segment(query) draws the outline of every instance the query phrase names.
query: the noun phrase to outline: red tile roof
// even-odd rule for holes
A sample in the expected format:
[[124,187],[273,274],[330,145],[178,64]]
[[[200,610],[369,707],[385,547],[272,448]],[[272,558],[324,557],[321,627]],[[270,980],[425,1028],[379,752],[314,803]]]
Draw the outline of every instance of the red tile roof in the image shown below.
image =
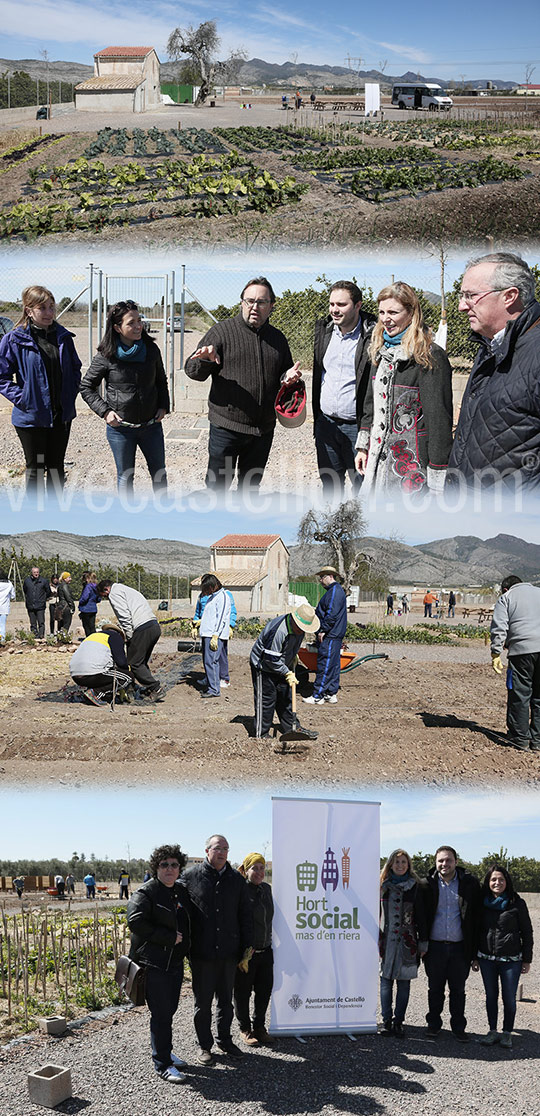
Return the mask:
[[152,52],[155,48],[147,46],[139,47],[115,46],[111,46],[97,52],[93,57],[116,57],[120,58],[125,57],[143,57]]
[[281,537],[277,534],[245,535],[235,534],[231,534],[225,536],[210,546],[221,549],[250,549],[267,548]]

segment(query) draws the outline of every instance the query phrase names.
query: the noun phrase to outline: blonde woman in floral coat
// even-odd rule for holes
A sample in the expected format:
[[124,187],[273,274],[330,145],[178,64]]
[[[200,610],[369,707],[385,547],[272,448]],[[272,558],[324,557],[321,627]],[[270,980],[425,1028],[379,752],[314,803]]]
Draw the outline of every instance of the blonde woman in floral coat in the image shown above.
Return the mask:
[[417,295],[407,283],[397,282],[384,288],[378,295],[379,319],[372,333],[369,351],[372,366],[356,448],[355,467],[364,477],[364,491],[373,490],[377,493],[399,488],[405,494],[412,494],[426,488],[442,492],[452,443],[452,372],[446,353],[433,342],[431,330],[426,327]]
[[[428,937],[422,890],[418,878],[412,868],[410,857],[404,849],[396,849],[389,856],[381,873],[381,905],[379,947],[380,957],[380,992],[383,1023],[382,1035],[402,1035],[404,1019],[410,992],[410,980],[417,977],[419,960],[428,950]],[[394,1013],[392,1014],[393,984],[395,980],[397,985]]]

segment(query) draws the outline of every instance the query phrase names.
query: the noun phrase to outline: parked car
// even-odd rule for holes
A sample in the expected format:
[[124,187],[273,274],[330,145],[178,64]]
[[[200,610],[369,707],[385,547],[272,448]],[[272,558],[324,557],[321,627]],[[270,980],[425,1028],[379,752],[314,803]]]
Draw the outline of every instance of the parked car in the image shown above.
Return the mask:
[[[177,331],[181,331],[182,325],[182,319],[180,315],[175,315],[173,320],[174,324],[173,328],[175,332]],[[166,323],[168,332],[171,328],[171,320],[172,319],[168,318]]]
[[2,337],[14,328],[14,323],[10,318],[6,316],[0,315],[0,337]]

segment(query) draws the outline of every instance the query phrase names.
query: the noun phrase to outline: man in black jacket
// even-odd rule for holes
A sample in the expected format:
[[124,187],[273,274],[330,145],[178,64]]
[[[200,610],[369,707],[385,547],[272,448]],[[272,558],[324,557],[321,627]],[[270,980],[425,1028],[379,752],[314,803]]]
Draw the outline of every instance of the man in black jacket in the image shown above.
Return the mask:
[[269,281],[263,276],[248,281],[241,294],[241,309],[238,315],[215,323],[203,338],[200,346],[186,362],[185,372],[192,380],[202,381],[212,378],[209,400],[209,458],[205,484],[211,489],[229,489],[237,470],[239,486],[248,485],[259,488],[271,448],[276,420],[275,401],[281,383],[291,383],[300,378],[299,362],[293,363],[288,341],[280,331],[272,327],[268,320],[274,308],[275,294]]
[[163,1079],[172,1084],[182,1083],[186,1079],[180,1068],[187,1064],[172,1052],[172,1021],[178,1005],[184,970],[184,959],[189,949],[189,923],[181,887],[177,881],[186,859],[178,845],[163,845],[154,850],[150,859],[151,879],[134,892],[128,903],[127,918],[131,936],[130,958],[146,968],[145,995],[151,1015],[150,1028],[152,1054],[155,1070]]
[[457,865],[457,853],[451,846],[440,846],[435,855],[435,865],[423,882],[427,922],[429,933],[429,947],[424,959],[428,983],[428,1034],[436,1037],[442,1026],[442,1012],[445,996],[445,988],[448,983],[451,1028],[456,1040],[467,1043],[465,1008],[465,986],[476,951],[480,901],[480,886],[476,877]]
[[213,1040],[211,1023],[212,1001],[216,998],[217,1045],[219,1049],[233,1057],[240,1057],[242,1052],[233,1041],[231,1035],[233,986],[238,962],[245,956],[250,957],[253,941],[253,916],[244,878],[232,868],[227,859],[229,848],[227,840],[221,835],[214,834],[207,840],[205,861],[183,873],[180,882],[190,899],[191,939],[190,960],[195,1008],[194,1023],[200,1049],[199,1059],[202,1064],[211,1065]]
[[373,316],[362,312],[362,292],[355,283],[344,280],[333,283],[329,295],[329,315],[316,323],[315,334],[312,393],[313,399],[314,433],[319,471],[325,498],[340,497],[348,472],[355,493],[363,481],[354,466],[355,445],[368,383],[370,365],[368,355],[369,339],[375,320]]
[[23,590],[32,633],[39,639],[43,639],[45,630],[45,609],[47,599],[52,596],[48,580],[40,576],[39,567],[33,567],[30,574],[23,580]]
[[447,483],[462,479],[468,484],[490,486],[502,483],[516,489],[540,485],[540,305],[535,299],[535,278],[525,262],[514,253],[496,252],[474,259],[469,264],[462,280],[459,309],[468,315],[470,326],[481,344],[463,397],[454,443],[448,465]]

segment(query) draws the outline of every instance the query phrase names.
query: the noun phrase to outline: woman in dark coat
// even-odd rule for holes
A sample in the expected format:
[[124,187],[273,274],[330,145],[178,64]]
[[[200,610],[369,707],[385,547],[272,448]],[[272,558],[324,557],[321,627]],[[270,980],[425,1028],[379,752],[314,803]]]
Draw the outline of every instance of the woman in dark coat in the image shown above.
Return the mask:
[[32,285],[22,291],[22,317],[17,326],[3,337],[0,343],[0,391],[13,405],[11,420],[21,443],[25,458],[27,492],[33,492],[44,487],[46,475],[48,485],[62,489],[65,481],[64,462],[72,421],[75,416],[75,399],[79,390],[81,362],[75,348],[72,333],[55,321],[56,309],[54,295],[44,286]]
[[[127,300],[118,302],[109,310],[104,336],[81,384],[81,394],[86,403],[106,422],[106,434],[116,465],[119,491],[132,496],[136,452],[139,447],[147,463],[155,492],[166,492],[165,451],[162,420],[170,408],[168,385],[160,350],[147,332],[135,302]],[[105,381],[105,399],[97,390]]]
[[361,424],[356,443],[356,469],[365,476],[364,489],[380,494],[391,488],[409,495],[427,488],[442,492],[452,443],[452,371],[445,351],[433,342],[431,330],[426,327],[417,295],[407,283],[397,282],[384,288],[378,295],[379,319],[373,330],[369,350],[372,365]]
[[58,587],[58,611],[63,608],[62,618],[59,622],[59,629],[61,628],[68,632],[71,625],[72,618],[75,611],[75,604],[70,586],[71,580],[71,575],[68,571],[64,571],[60,576]]
[[165,1080],[175,1085],[187,1080],[181,1068],[187,1064],[172,1052],[172,1021],[178,1006],[184,970],[184,959],[189,949],[189,920],[184,906],[178,877],[185,864],[186,858],[177,845],[164,845],[154,850],[150,858],[151,878],[133,893],[127,908],[127,921],[132,936],[129,956],[138,964],[145,967],[145,994],[150,1013],[150,1032],[153,1063],[157,1073]]
[[97,575],[88,570],[83,573],[83,581],[81,594],[78,601],[79,615],[86,636],[94,634],[96,629],[96,619],[98,606],[97,583]]
[[[274,910],[271,886],[264,881],[265,871],[265,860],[261,853],[250,853],[238,869],[245,879],[253,914],[253,954],[250,960],[243,959],[237,967],[234,989],[235,1012],[244,1042],[250,1046],[269,1043],[273,1041],[266,1029],[265,1019],[273,985],[272,923]],[[250,996],[254,993],[254,1009],[252,1022],[250,1016]]]
[[[397,849],[390,854],[381,873],[381,909],[379,942],[380,962],[380,993],[384,1035],[402,1035],[404,1019],[410,992],[410,980],[417,977],[419,960],[427,951],[429,942],[422,890],[418,879],[412,868],[410,857],[403,849]],[[392,1017],[392,996],[394,979],[397,985],[394,1014]]]
[[[487,1035],[480,1041],[485,1045],[492,1045],[498,1042],[507,1049],[512,1048],[512,1034],[516,1011],[516,997],[520,976],[529,972],[533,949],[533,935],[531,922],[526,903],[515,891],[509,872],[502,865],[494,864],[489,868],[483,883],[478,944],[478,960],[471,963],[474,970],[480,969],[486,994],[486,1005],[489,1028]],[[497,1032],[499,981],[503,1000],[503,1025],[502,1036]]]

